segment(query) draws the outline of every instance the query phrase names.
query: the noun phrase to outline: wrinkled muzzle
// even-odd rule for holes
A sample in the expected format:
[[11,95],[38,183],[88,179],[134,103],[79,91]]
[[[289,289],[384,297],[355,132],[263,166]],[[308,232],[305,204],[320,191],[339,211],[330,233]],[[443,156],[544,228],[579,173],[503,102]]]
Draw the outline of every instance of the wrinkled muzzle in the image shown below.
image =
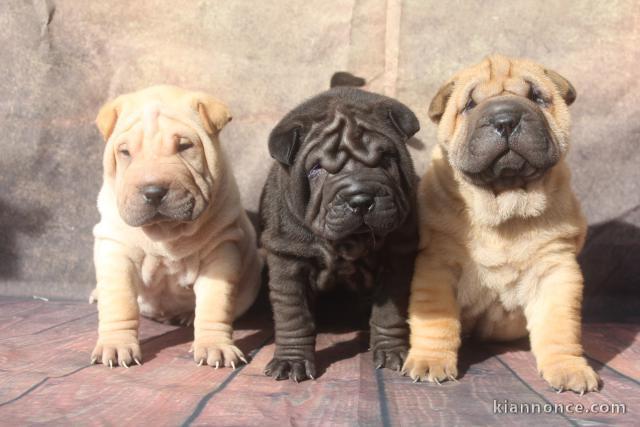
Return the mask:
[[143,226],[161,222],[188,222],[196,220],[208,206],[210,195],[206,194],[208,189],[201,183],[201,189],[197,184],[196,179],[183,163],[170,159],[165,161],[146,161],[134,162],[124,173],[118,185],[117,195],[119,212],[123,220],[129,225],[135,227]]
[[547,121],[539,106],[525,98],[510,95],[493,98],[479,105],[469,113],[467,138],[456,152],[451,154],[453,164],[462,172],[463,176],[476,185],[491,186],[498,190],[521,187],[532,181],[539,179],[544,173],[558,162],[560,157],[560,150]]
[[383,171],[375,168],[364,168],[357,172],[342,172],[326,180],[320,194],[322,198],[318,211],[311,223],[312,227],[316,233],[329,240],[335,241],[357,234],[372,234],[376,236],[385,236],[400,226],[408,213],[408,197],[396,182]]

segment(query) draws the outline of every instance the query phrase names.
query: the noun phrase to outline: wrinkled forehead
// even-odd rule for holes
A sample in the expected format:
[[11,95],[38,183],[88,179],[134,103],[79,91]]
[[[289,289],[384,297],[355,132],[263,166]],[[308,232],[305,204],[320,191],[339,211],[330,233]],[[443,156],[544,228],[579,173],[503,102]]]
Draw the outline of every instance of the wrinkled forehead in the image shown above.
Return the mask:
[[135,136],[144,141],[157,139],[157,135],[163,135],[167,137],[185,137],[194,141],[198,139],[198,131],[197,116],[181,109],[174,108],[152,101],[132,108],[132,106],[125,107],[120,115],[113,135],[118,138]]
[[341,106],[330,111],[324,118],[313,123],[306,139],[310,154],[308,162],[320,161],[321,165],[331,172],[339,171],[349,159],[354,159],[367,165],[372,166],[376,165],[384,153],[393,150],[395,146],[384,124],[371,117],[371,113],[354,106]]
[[457,95],[457,101],[464,104],[470,97],[477,103],[492,97],[509,94],[526,97],[531,89],[531,85],[538,87],[544,92],[544,72],[539,66],[528,61],[511,59],[498,55],[487,58],[479,64],[461,72],[454,78]]

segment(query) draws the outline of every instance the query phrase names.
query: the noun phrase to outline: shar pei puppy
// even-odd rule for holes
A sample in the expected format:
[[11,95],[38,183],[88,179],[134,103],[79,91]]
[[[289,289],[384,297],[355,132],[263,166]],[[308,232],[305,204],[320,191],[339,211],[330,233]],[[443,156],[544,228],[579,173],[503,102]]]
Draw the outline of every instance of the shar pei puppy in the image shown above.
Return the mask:
[[[261,200],[262,244],[267,254],[270,297],[274,313],[276,350],[264,373],[276,379],[290,379],[296,382],[316,377],[315,354],[316,331],[314,309],[317,293],[339,287],[357,292],[359,301],[371,300],[370,344],[376,366],[400,370],[408,347],[407,303],[413,262],[418,241],[414,208],[417,180],[406,143],[419,129],[419,122],[411,110],[396,100],[353,87],[335,87],[306,101],[287,114],[270,133],[269,152],[276,160],[268,176]],[[344,86],[363,82],[343,73],[332,78],[333,85]]]
[[93,296],[98,301],[99,319],[99,335],[92,357],[92,362],[100,362],[108,366],[129,366],[142,360],[138,338],[139,314],[161,321],[176,321],[194,324],[193,357],[198,364],[235,367],[245,356],[232,342],[232,322],[252,304],[259,289],[260,263],[257,254],[255,232],[241,205],[238,189],[218,137],[220,131],[231,118],[226,107],[207,94],[187,91],[171,86],[156,86],[119,97],[102,107],[95,121],[106,142],[103,161],[104,181],[97,200],[101,219],[94,229],[95,243],[94,253],[97,283]]
[[599,377],[584,359],[581,343],[581,307],[583,279],[576,257],[585,239],[586,223],[570,184],[570,175],[565,159],[569,145],[569,105],[576,99],[576,92],[570,83],[557,73],[531,61],[494,55],[456,75],[439,90],[429,107],[429,116],[438,126],[438,144],[433,152],[430,169],[423,177],[418,191],[420,246],[416,261],[409,312],[411,333],[411,347],[404,369],[412,378],[438,382],[457,377],[457,355],[462,336],[469,335],[488,340],[512,340],[529,335],[538,370],[547,382],[557,390],[571,390],[581,393],[598,390]]

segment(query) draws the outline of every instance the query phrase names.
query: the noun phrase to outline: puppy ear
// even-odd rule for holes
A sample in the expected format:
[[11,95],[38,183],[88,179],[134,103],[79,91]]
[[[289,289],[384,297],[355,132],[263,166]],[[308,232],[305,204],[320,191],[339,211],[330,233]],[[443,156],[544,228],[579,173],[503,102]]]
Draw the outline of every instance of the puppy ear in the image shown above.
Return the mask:
[[330,81],[330,88],[342,86],[361,87],[365,85],[366,83],[365,79],[356,76],[350,73],[341,71],[333,74]]
[[217,134],[228,122],[232,120],[232,117],[226,105],[220,102],[208,94],[198,93],[194,98],[192,102],[195,110],[197,110],[200,116],[201,120],[206,132],[210,135]]
[[407,107],[405,105],[398,102],[394,102],[388,109],[388,118],[399,133],[404,137],[405,141],[409,139],[420,130],[420,124],[414,113]]
[[115,100],[108,102],[102,106],[95,120],[96,125],[103,136],[105,143],[109,139],[116,125],[121,106],[120,98],[116,98]]
[[432,100],[429,107],[428,111],[428,115],[431,120],[435,123],[439,122],[445,110],[448,101],[453,91],[454,87],[454,82],[449,82],[440,88],[435,96]]
[[575,100],[577,96],[576,90],[570,82],[565,78],[555,71],[546,69],[545,74],[547,75],[557,88],[560,94],[564,100],[567,106],[571,105]]
[[277,127],[270,133],[268,144],[269,152],[272,158],[287,166],[293,165],[294,159],[297,151],[300,145],[301,126],[296,126],[290,127],[286,130],[282,131]]

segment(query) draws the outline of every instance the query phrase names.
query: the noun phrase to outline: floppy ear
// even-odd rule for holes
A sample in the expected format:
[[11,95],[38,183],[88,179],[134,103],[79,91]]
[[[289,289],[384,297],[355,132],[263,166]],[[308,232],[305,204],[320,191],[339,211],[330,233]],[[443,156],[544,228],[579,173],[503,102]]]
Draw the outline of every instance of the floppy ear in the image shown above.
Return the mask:
[[554,84],[567,105],[571,105],[575,100],[577,96],[576,90],[570,82],[565,78],[555,71],[546,69],[545,73],[550,79]]
[[278,128],[278,126],[274,128],[269,137],[268,146],[271,157],[283,164],[290,167],[292,165],[297,151],[300,145],[300,140],[302,127],[300,125],[290,126],[290,127],[283,131]]
[[393,102],[389,108],[387,113],[389,119],[398,132],[404,137],[405,141],[409,139],[420,130],[420,123],[415,115],[408,107],[401,103],[397,102]]
[[431,120],[435,123],[439,122],[445,110],[448,101],[453,91],[454,87],[454,82],[449,82],[440,88],[435,96],[432,100],[429,107],[428,111],[428,115]]
[[232,120],[232,117],[228,109],[224,104],[207,94],[199,93],[194,98],[193,103],[194,108],[198,111],[204,127],[206,131],[209,135],[218,134],[228,122]]
[[115,127],[120,111],[121,105],[120,98],[116,98],[115,100],[108,102],[102,106],[96,118],[95,122],[104,139],[105,143],[109,139]]

